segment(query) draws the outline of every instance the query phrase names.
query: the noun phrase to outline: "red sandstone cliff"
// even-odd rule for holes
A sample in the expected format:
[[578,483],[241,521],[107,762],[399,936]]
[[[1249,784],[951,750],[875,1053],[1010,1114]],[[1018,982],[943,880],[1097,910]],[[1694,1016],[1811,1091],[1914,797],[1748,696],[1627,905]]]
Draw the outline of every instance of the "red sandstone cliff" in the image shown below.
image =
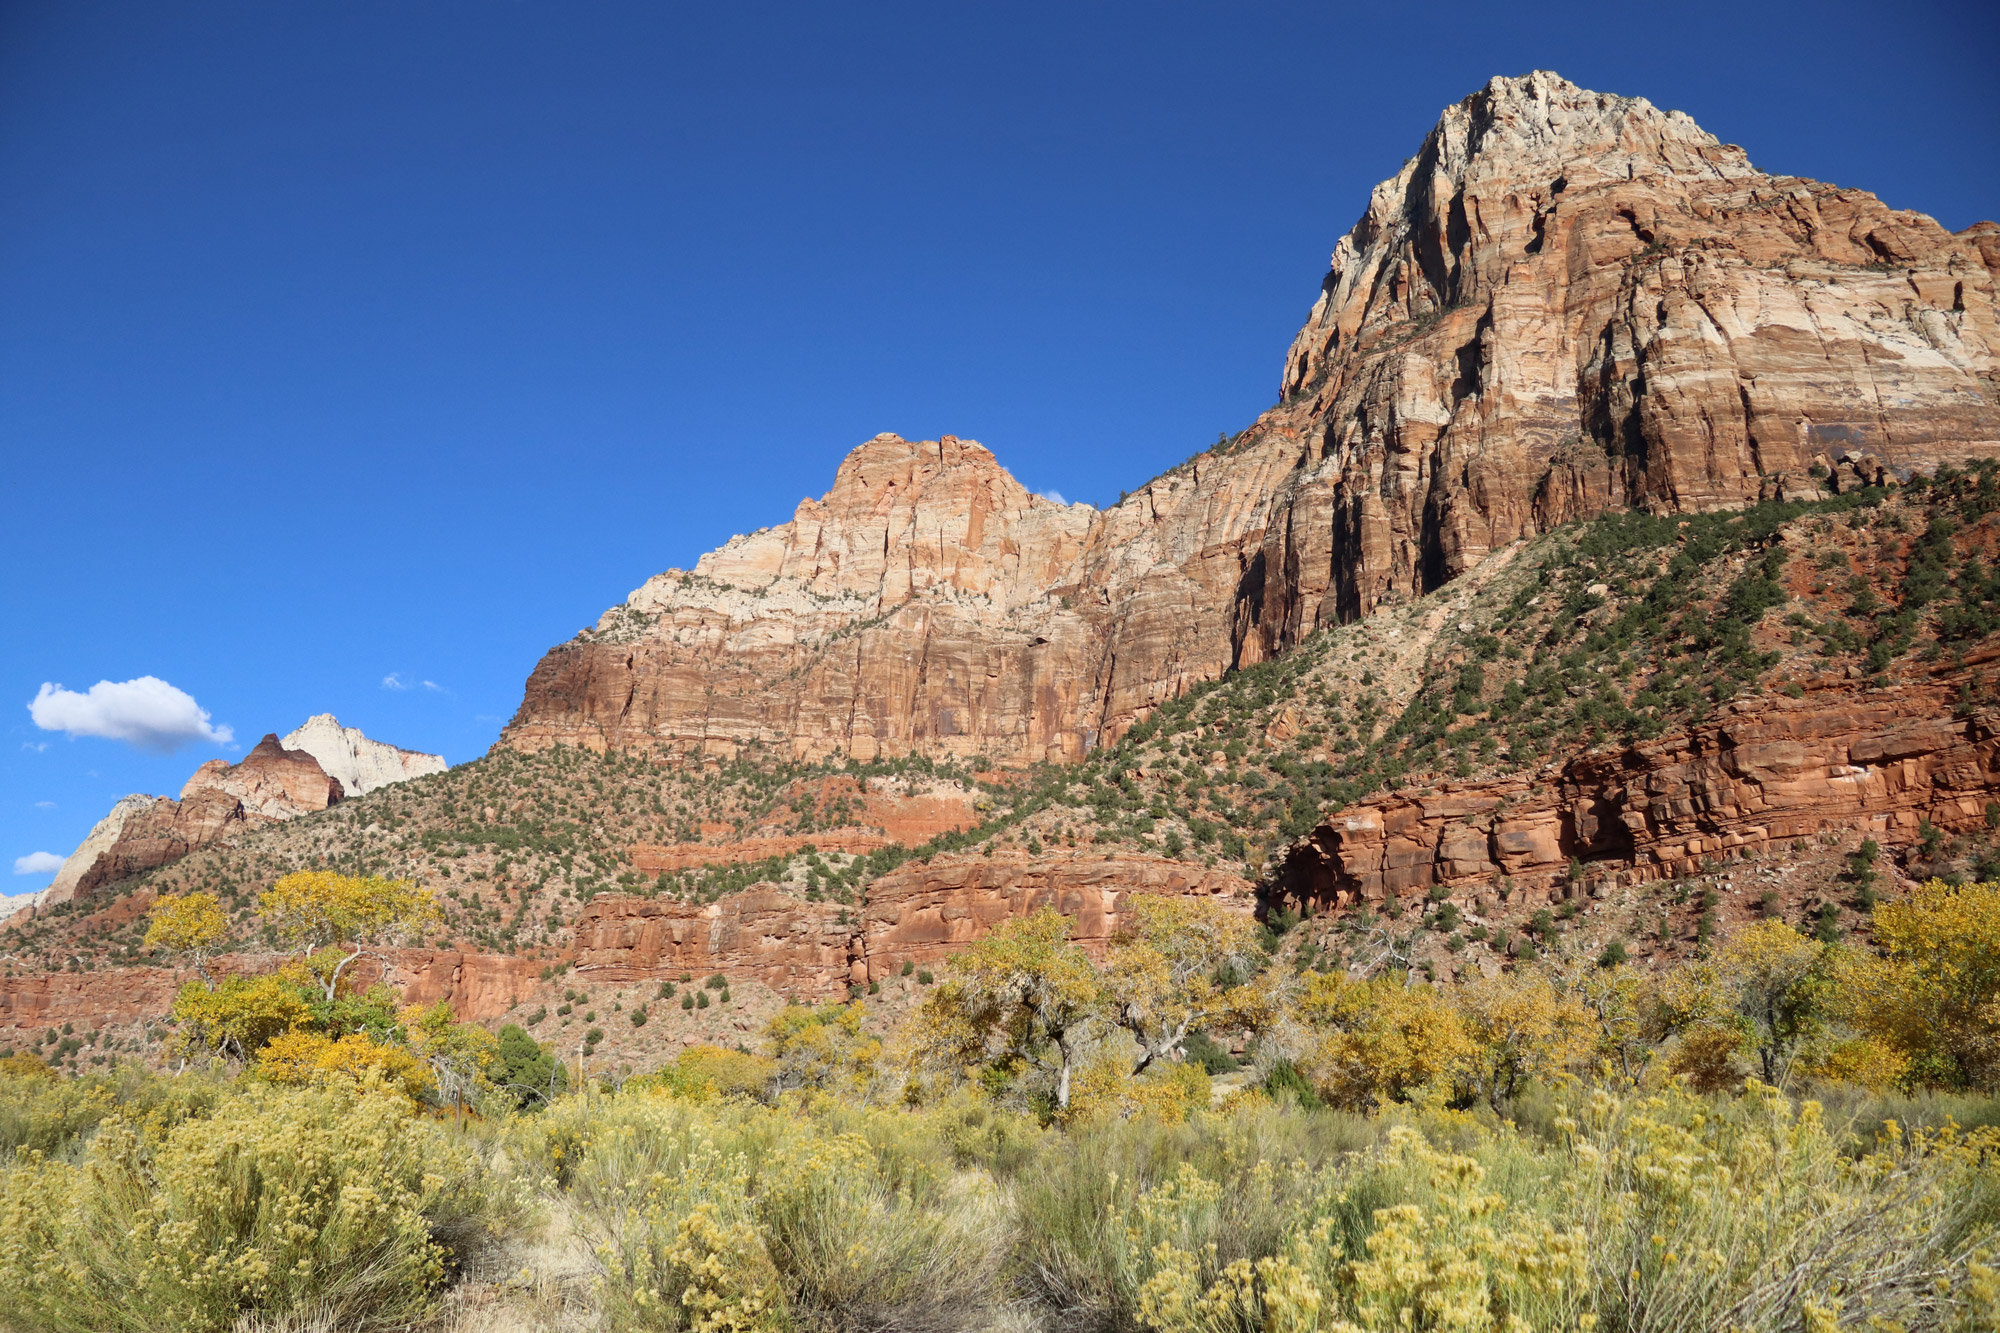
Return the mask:
[[1914,845],[1925,822],[1948,834],[1986,829],[1988,804],[2000,795],[2000,717],[1991,706],[1954,707],[1968,672],[1952,667],[1931,680],[1871,688],[1847,682],[1819,682],[1798,699],[1770,695],[1732,704],[1707,723],[1633,746],[1583,753],[1544,773],[1447,786],[1427,794],[1390,793],[1340,811],[1288,850],[1275,877],[1278,897],[1332,906],[1424,894],[1434,888],[1484,891],[1504,877],[1531,893],[1553,893],[1567,885],[1571,860],[1581,861],[1587,879],[1599,885],[1689,877],[1723,856],[1767,854],[1792,842],[1830,832],[1863,834],[1890,848]]
[[1625,505],[1690,512],[1812,489],[1808,470],[1852,458],[1870,475],[2000,452],[2000,327],[1994,303],[2000,229],[1985,222],[1958,235],[1860,191],[1764,173],[1682,115],[1540,74],[1499,80],[1452,108],[1336,249],[1320,298],[1286,359],[1281,401],[1230,447],[1190,460],[1104,513],[1030,496],[981,446],[950,437],[930,443],[880,435],[849,454],[823,498],[802,501],[792,519],[653,579],[537,666],[503,744],[532,748],[552,743],[726,754],[752,740],[804,757],[951,754],[1015,763],[1076,759],[1191,683],[1276,654],[1317,628],[1438,587],[1496,547],[1570,519]]
[[1123,921],[1123,902],[1140,893],[1222,898],[1247,913],[1255,906],[1250,884],[1237,876],[1155,857],[1070,855],[1035,858],[957,854],[907,866],[871,882],[856,913],[833,902],[811,902],[771,886],[756,887],[709,904],[620,896],[600,896],[586,907],[576,926],[573,958],[578,979],[613,982],[668,977],[683,971],[753,978],[788,996],[821,997],[897,973],[905,963],[931,964],[985,935],[1000,922],[1049,905],[1073,918],[1072,935],[1094,953],[1107,945]]

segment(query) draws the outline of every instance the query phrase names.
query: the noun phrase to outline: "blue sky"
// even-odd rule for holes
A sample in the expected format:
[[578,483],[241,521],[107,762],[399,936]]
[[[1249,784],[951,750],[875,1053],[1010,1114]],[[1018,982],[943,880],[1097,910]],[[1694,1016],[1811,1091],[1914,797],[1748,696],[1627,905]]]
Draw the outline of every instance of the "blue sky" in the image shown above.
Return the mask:
[[[1273,397],[1283,351],[1314,297],[1331,246],[1449,104],[1496,74],[1550,67],[1581,83],[1684,110],[1767,169],[1857,185],[1958,228],[2000,214],[2000,27],[1989,5],[1768,6],[1184,4],[817,5],[269,0],[233,4],[0,1],[0,674],[0,892],[39,888],[48,874],[5,875],[15,857],[67,853],[119,794],[175,791],[195,765],[326,710],[382,739],[467,761],[491,743],[537,658],[642,581],[823,492],[842,453],[877,431],[979,438],[1030,487],[1100,503],[1254,417]],[[29,707],[46,682],[73,691],[150,676],[172,684],[210,718],[174,753],[39,727]]]

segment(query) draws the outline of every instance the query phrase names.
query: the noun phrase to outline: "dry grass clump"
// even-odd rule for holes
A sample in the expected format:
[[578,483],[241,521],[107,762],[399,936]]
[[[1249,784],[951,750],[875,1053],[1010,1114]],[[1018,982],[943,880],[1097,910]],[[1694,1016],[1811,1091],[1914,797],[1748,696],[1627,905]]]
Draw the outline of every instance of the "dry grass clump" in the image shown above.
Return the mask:
[[974,1327],[982,1311],[1004,1301],[1008,1216],[995,1181],[981,1169],[957,1170],[946,1137],[919,1132],[922,1116],[849,1107],[822,1118],[743,1102],[692,1104],[651,1089],[609,1098],[567,1100],[521,1130],[522,1152],[562,1187],[599,1260],[605,1323],[612,1329],[933,1328]]

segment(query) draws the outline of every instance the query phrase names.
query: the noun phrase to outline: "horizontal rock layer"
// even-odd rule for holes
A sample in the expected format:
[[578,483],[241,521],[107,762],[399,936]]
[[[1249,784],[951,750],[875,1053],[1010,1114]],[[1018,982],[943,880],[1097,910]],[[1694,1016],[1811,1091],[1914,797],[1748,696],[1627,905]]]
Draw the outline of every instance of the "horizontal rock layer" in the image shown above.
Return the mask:
[[1236,876],[1157,858],[1016,858],[954,855],[904,867],[872,882],[858,911],[830,902],[811,902],[771,887],[757,887],[708,904],[607,895],[590,902],[577,923],[573,958],[579,979],[615,981],[716,974],[757,980],[790,997],[815,998],[838,994],[848,985],[888,978],[906,964],[932,964],[987,934],[997,923],[1049,905],[1073,918],[1072,936],[1093,952],[1102,951],[1124,919],[1123,905],[1135,893],[1218,898],[1247,913],[1255,906],[1250,884]]
[[1688,730],[1620,750],[1582,754],[1550,773],[1450,786],[1424,794],[1393,793],[1343,810],[1287,851],[1276,877],[1277,896],[1290,902],[1340,906],[1444,890],[1474,895],[1507,882],[1535,894],[1566,890],[1573,859],[1593,883],[1642,882],[1693,875],[1720,857],[1767,853],[1790,842],[1831,832],[1866,834],[1886,848],[1912,845],[1926,821],[1947,833],[1985,831],[1988,804],[2000,796],[2000,715],[1989,708],[1954,715],[1960,671],[1933,682],[1870,690],[1826,683],[1798,699],[1775,696],[1733,703],[1714,719]]

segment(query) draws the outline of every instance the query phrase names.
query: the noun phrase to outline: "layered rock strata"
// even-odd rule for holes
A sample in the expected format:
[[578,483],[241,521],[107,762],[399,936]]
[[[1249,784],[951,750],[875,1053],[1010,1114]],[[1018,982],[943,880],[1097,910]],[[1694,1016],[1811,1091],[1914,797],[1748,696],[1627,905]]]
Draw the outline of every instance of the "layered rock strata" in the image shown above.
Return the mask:
[[1450,110],[1336,248],[1320,297],[1285,360],[1281,402],[1229,445],[1191,459],[1104,512],[1032,496],[973,442],[878,436],[849,454],[823,498],[801,502],[792,518],[653,579],[539,664],[502,743],[527,748],[557,743],[725,756],[752,742],[798,756],[982,755],[1002,763],[1076,760],[1191,684],[1282,651],[1316,629],[1434,589],[1510,541],[1615,507],[1691,512],[1891,475],[2000,452],[1999,227],[1985,222],[1958,234],[1860,191],[1763,173],[1685,116],[1539,74],[1494,81]]
[[899,972],[903,964],[934,964],[1006,920],[1049,905],[1073,918],[1072,935],[1093,953],[1101,953],[1124,920],[1124,905],[1136,894],[1159,894],[1218,899],[1248,914],[1255,902],[1249,882],[1233,875],[1151,857],[1021,859],[953,856],[906,866],[869,884],[857,920],[839,903],[809,901],[765,885],[707,904],[611,895],[594,898],[577,922],[573,958],[579,978],[617,982],[668,977],[684,972],[753,978],[790,997],[822,997]]
[[274,734],[267,734],[238,764],[213,759],[201,765],[185,784],[178,799],[134,794],[120,799],[65,861],[34,911],[40,911],[91,893],[101,887],[178,860],[247,824],[285,820],[324,809],[343,798],[340,784],[324,772],[310,754],[284,748]]
[[[1691,729],[1622,749],[1584,753],[1549,772],[1411,794],[1394,792],[1340,811],[1287,851],[1274,882],[1280,900],[1343,907],[1443,891],[1476,897],[1504,886],[1537,895],[1695,875],[1720,858],[1771,852],[1792,842],[1831,833],[1868,835],[1888,849],[1915,844],[1926,823],[1948,834],[1986,832],[1989,806],[2000,794],[2000,711],[1955,709],[1957,674],[1952,679],[1872,690],[1823,683],[1798,700],[1779,695],[1732,703],[1713,719]],[[1572,861],[1585,871],[1580,882],[1571,879]]]
[[[30,1045],[38,1034],[67,1023],[81,1030],[157,1022],[171,1007],[180,986],[195,978],[192,971],[155,967],[124,967],[89,973],[55,971],[0,977],[0,1046],[18,1048]],[[539,989],[539,964],[527,958],[425,949],[397,949],[361,959],[353,968],[360,987],[387,980],[408,1002],[425,1005],[447,1000],[461,1017],[478,1022],[500,1018]],[[258,974],[274,970],[283,960],[274,954],[232,954],[210,963],[211,974]]]

